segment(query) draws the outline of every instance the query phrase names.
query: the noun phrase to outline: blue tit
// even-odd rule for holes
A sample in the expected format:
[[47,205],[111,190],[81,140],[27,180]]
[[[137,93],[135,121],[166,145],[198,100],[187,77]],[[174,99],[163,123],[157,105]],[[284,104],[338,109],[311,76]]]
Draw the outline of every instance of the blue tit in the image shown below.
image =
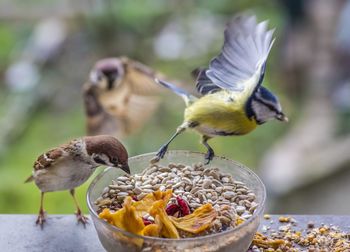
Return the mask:
[[181,133],[188,129],[193,129],[202,135],[202,143],[208,149],[205,157],[207,165],[214,157],[214,150],[208,145],[208,140],[217,136],[236,136],[248,134],[258,126],[270,120],[288,121],[276,96],[262,85],[264,77],[267,58],[274,41],[272,38],[273,30],[267,30],[267,21],[257,23],[255,16],[237,16],[227,26],[224,35],[224,44],[220,54],[211,61],[208,69],[203,70],[198,74],[196,88],[202,96],[198,98],[172,84],[162,80],[155,80],[160,84],[182,97],[186,104],[183,123],[178,127],[175,133],[166,144],[161,147],[156,156],[152,161],[156,162],[163,158],[171,141]]

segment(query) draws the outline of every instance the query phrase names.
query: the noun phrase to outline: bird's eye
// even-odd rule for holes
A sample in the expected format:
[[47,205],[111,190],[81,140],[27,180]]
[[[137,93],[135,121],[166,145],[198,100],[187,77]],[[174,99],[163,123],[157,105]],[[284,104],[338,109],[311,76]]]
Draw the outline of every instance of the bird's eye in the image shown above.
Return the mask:
[[112,157],[111,160],[112,163],[117,163],[118,161],[119,160],[115,157]]

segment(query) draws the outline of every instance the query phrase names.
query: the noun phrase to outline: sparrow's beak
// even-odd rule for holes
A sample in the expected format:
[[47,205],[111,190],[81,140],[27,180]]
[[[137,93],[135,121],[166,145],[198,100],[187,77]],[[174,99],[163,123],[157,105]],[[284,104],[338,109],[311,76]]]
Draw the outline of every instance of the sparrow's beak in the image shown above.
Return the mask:
[[289,121],[288,117],[286,117],[283,113],[279,113],[281,114],[276,115],[276,119],[283,122],[288,122]]
[[118,168],[122,169],[124,171],[129,174],[130,174],[130,169],[128,164],[121,164],[117,166],[119,167]]

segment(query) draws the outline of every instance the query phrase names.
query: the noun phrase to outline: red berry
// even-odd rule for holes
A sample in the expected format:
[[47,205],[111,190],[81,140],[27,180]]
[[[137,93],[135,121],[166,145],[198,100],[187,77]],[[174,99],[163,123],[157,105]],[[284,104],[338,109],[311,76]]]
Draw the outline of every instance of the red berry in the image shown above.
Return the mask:
[[146,226],[150,224],[151,224],[155,223],[150,220],[143,218],[143,222],[145,226],[146,224]]
[[176,213],[180,211],[180,209],[178,205],[176,204],[169,204],[166,208],[166,213],[169,215],[174,216]]
[[190,214],[190,209],[187,202],[179,196],[177,196],[176,199],[180,209],[181,215],[181,216],[185,216]]

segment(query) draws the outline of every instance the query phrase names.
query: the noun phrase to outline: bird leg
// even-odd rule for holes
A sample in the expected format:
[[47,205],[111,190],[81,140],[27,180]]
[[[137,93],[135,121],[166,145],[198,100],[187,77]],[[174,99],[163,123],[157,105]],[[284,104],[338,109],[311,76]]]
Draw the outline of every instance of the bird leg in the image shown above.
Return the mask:
[[85,228],[85,226],[88,222],[88,217],[84,216],[80,208],[77,199],[76,201],[75,193],[75,189],[71,189],[70,192],[70,193],[72,196],[77,209],[76,214],[75,212],[77,219],[78,223],[81,222],[84,226]]
[[44,223],[46,221],[45,216],[45,212],[43,208],[43,202],[44,196],[44,192],[41,192],[41,194],[40,207],[38,216],[36,222],[37,225],[40,225],[41,229],[43,229]]
[[206,163],[204,164],[209,164],[212,159],[213,159],[214,155],[215,155],[213,150],[209,145],[207,142],[210,138],[211,139],[210,137],[203,135],[202,137],[202,141],[201,141],[203,145],[207,148],[207,152],[205,156]]
[[151,163],[155,163],[162,159],[167,151],[169,144],[180,134],[186,130],[187,126],[188,125],[182,125],[178,127],[176,131],[173,135],[168,141],[168,142],[161,147],[156,155],[151,161]]

